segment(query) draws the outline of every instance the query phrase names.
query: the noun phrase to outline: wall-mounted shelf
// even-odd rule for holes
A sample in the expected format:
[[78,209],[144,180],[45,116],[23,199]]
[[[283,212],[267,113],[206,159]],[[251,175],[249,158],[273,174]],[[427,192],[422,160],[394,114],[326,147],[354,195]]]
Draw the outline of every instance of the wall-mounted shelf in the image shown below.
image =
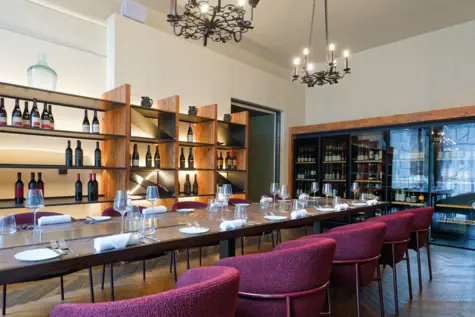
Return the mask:
[[246,149],[246,147],[238,145],[217,145],[217,149],[220,150],[237,150]]
[[213,144],[200,142],[193,142],[179,141],[179,146],[186,147],[201,147],[214,146]]
[[[93,201],[88,201],[86,196],[84,196],[82,201],[76,202],[74,197],[48,197],[44,199],[44,207],[53,206],[79,205],[89,204],[106,203],[110,203],[114,201],[113,199],[107,199],[102,196],[97,200]],[[23,205],[16,205],[14,200],[0,200],[0,209],[7,209],[22,208],[26,207]]]
[[37,136],[53,137],[62,138],[80,139],[91,140],[112,140],[116,139],[125,138],[125,135],[105,134],[96,134],[80,132],[60,130],[55,130],[32,128],[28,128],[8,126],[0,126],[0,133],[4,133],[19,134]]
[[180,122],[195,123],[199,123],[210,122],[215,121],[215,119],[207,117],[197,116],[193,116],[186,114],[180,113],[179,116],[179,120]]
[[348,162],[346,161],[323,161],[323,164],[345,164]]
[[154,144],[167,143],[176,142],[176,140],[172,139],[159,139],[143,137],[131,136],[130,141],[133,143],[137,143]]
[[127,168],[123,167],[112,167],[104,166],[100,167],[90,166],[74,167],[76,166],[68,167],[64,166],[66,165],[55,165],[33,164],[10,164],[0,163],[0,169],[58,169],[65,170],[63,169],[72,170],[124,170]]
[[176,171],[176,169],[174,168],[162,168],[148,167],[144,167],[140,166],[138,167],[131,167],[130,171],[131,170],[133,172],[139,172],[156,171],[158,172],[163,171]]
[[422,203],[405,202],[397,201],[392,201],[391,204],[396,205],[414,206],[421,207],[426,206]]
[[158,118],[158,115],[161,113],[174,114],[173,112],[161,110],[156,108],[147,108],[139,106],[133,105],[131,105],[131,109],[133,109],[135,110],[143,116],[147,118]]
[[383,164],[384,162],[380,160],[355,160],[352,162],[357,163],[378,163]]

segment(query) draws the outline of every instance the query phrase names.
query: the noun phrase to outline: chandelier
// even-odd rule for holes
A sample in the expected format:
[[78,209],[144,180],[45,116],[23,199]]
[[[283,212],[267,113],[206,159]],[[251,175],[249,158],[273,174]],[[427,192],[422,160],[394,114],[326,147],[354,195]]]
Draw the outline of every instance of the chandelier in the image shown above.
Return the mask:
[[324,0],[325,18],[325,36],[327,53],[326,60],[326,68],[320,71],[314,72],[313,73],[314,65],[308,61],[308,59],[312,42],[314,19],[315,15],[316,0],[313,0],[313,7],[310,31],[309,46],[303,50],[303,63],[300,69],[301,58],[294,58],[293,82],[300,80],[301,83],[306,85],[309,87],[313,87],[316,85],[321,86],[327,84],[337,84],[346,74],[350,74],[350,69],[348,65],[349,50],[343,51],[344,63],[344,68],[341,73],[337,68],[337,62],[334,56],[335,46],[333,43],[329,43],[328,18],[328,5],[327,0]]
[[[167,20],[173,27],[175,35],[182,36],[186,39],[198,40],[203,39],[203,45],[207,47],[208,39],[217,42],[225,43],[232,40],[236,42],[240,42],[244,33],[253,28],[252,24],[254,7],[255,8],[260,0],[238,0],[237,6],[232,4],[222,5],[221,0],[217,0],[217,4],[213,6],[207,0],[203,1],[191,0],[184,6],[184,13],[179,15],[177,11],[177,0],[171,0],[170,5],[170,13]],[[251,20],[245,20],[246,11],[243,6],[247,3],[251,8]]]

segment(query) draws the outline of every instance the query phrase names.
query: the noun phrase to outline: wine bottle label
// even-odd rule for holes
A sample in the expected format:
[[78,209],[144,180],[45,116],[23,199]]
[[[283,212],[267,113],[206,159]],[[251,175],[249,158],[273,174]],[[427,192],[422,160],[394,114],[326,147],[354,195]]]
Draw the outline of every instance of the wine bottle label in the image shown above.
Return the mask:
[[100,131],[100,125],[98,124],[92,124],[92,133],[99,133]]
[[21,117],[13,117],[12,120],[12,125],[16,127],[22,127],[23,125],[23,121]]
[[34,128],[40,128],[41,126],[41,121],[39,117],[32,117],[31,120],[31,127]]
[[191,135],[187,135],[187,142],[193,142],[193,136]]
[[24,190],[23,186],[15,186],[15,198],[23,198],[24,196]]
[[134,159],[132,162],[133,166],[139,166],[139,160]]
[[7,117],[0,114],[0,125],[7,125]]
[[90,125],[86,124],[83,124],[82,127],[82,132],[87,133],[91,132],[90,131]]
[[49,120],[41,120],[41,128],[44,129],[49,129],[49,122],[50,124]]
[[30,120],[28,119],[24,119],[23,122],[23,127],[30,127]]
[[50,121],[49,124],[49,128],[50,130],[54,130],[54,121]]

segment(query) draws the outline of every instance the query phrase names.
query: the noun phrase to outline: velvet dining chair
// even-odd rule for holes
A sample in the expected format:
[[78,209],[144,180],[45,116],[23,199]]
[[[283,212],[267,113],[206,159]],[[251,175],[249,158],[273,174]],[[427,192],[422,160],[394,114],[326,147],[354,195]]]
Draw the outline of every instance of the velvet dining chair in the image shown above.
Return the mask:
[[411,213],[403,214],[395,213],[387,215],[368,219],[366,222],[381,222],[387,225],[381,256],[379,260],[379,265],[387,265],[392,266],[393,276],[395,315],[399,316],[398,288],[397,283],[397,264],[405,259],[408,278],[408,288],[410,301],[413,299],[412,286],[410,267],[410,260],[408,252],[408,244],[410,240],[412,224],[414,217]]
[[214,266],[209,267],[193,269],[182,274],[176,284],[175,289],[165,292],[148,296],[114,302],[109,302],[93,304],[64,304],[56,306],[51,313],[50,317],[90,317],[103,316],[126,317],[234,317],[239,287],[239,272],[233,268]]
[[335,252],[336,244],[333,239],[317,239],[313,241],[291,241],[281,244],[271,252],[223,259],[217,262],[216,265],[236,268],[240,273],[241,278],[240,282],[239,295],[236,317],[260,317],[264,316],[281,317],[314,317],[322,310],[325,302],[327,288]]

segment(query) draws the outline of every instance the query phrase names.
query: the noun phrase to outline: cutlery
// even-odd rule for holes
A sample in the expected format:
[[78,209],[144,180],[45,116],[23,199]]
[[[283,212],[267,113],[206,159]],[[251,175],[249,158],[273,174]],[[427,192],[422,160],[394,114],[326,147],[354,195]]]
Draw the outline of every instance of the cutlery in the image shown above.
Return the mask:
[[259,225],[262,223],[251,221],[246,222],[249,224],[255,225]]
[[76,256],[80,255],[69,247],[68,246],[65,240],[59,240],[59,246],[62,251],[68,251],[72,253]]
[[57,241],[51,240],[50,243],[50,249],[51,249],[55,252],[60,255],[64,255],[64,252],[61,250],[60,249],[58,245]]
[[146,239],[156,242],[160,242],[160,240],[152,237],[144,237],[144,239]]

